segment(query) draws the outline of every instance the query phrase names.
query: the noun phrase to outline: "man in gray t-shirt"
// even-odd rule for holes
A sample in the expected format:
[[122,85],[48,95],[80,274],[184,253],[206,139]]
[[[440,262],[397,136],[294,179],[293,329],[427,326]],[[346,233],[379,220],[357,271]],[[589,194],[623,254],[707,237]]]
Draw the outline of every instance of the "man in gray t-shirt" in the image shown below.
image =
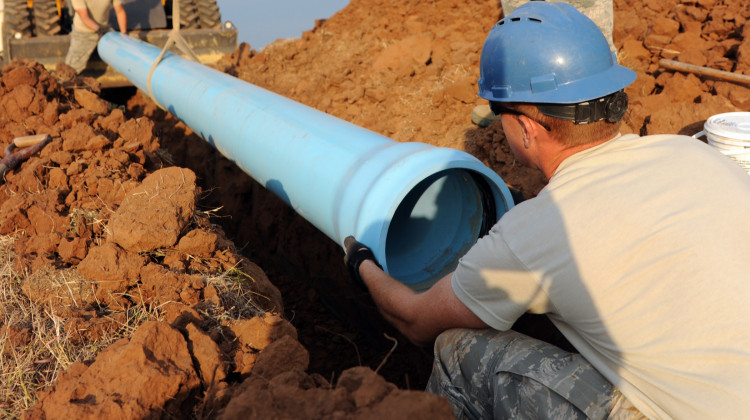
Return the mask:
[[[629,102],[623,89],[635,80],[635,72],[618,65],[599,27],[567,3],[533,1],[520,6],[491,29],[483,48],[480,63],[479,95],[488,100],[494,114],[499,116],[508,143],[518,163],[541,170],[549,182],[539,195],[512,208],[461,258],[457,269],[420,294],[381,270],[368,247],[348,236],[345,261],[354,280],[366,286],[384,317],[416,344],[434,344],[435,362],[427,390],[447,397],[457,418],[738,418],[750,409],[750,287],[750,217],[750,177],[739,165],[696,139],[675,135],[637,136],[618,133]],[[525,312],[545,314],[576,349],[572,353],[510,329]]]

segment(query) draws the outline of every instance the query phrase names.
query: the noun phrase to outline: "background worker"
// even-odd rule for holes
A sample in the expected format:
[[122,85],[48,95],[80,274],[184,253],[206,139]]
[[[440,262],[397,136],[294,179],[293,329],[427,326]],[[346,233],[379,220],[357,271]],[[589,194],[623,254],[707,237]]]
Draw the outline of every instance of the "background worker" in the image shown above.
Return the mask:
[[[561,2],[570,4],[575,7],[582,13],[592,20],[600,29],[606,38],[612,51],[617,52],[614,46],[613,37],[614,13],[612,0],[565,0]],[[501,0],[501,4],[503,16],[507,16],[520,6],[530,1],[540,1],[538,0]]]
[[127,34],[127,14],[120,0],[72,0],[72,5],[75,12],[73,22],[73,28],[70,35],[71,41],[69,49],[64,62],[73,68],[78,75],[84,70],[90,57],[97,45],[100,36],[110,29],[108,22],[111,8],[114,7],[118,28],[121,33]]
[[[499,115],[508,142],[518,161],[543,172],[549,183],[538,195],[513,207],[461,259],[456,270],[422,293],[416,293],[381,270],[367,247],[348,237],[345,261],[355,279],[364,282],[383,316],[415,343],[434,344],[435,360],[427,391],[446,396],[458,418],[703,418],[743,418],[750,409],[750,227],[750,177],[739,165],[698,140],[680,135],[619,135],[619,128],[628,103],[622,89],[634,81],[635,73],[617,64],[597,26],[569,4],[531,1],[517,9],[490,31],[480,58],[479,92]],[[577,351],[573,354],[510,329],[524,312],[546,314]]]

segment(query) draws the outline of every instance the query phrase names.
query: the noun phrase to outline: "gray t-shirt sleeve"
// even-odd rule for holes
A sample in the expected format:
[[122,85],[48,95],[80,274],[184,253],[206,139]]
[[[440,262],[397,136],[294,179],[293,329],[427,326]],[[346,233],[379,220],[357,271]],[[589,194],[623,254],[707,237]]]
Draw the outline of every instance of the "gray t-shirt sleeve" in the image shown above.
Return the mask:
[[459,300],[476,315],[491,327],[503,331],[509,329],[522,314],[528,311],[544,314],[549,306],[549,300],[547,294],[540,285],[541,274],[528,269],[517,259],[502,236],[500,227],[496,225],[489,234],[479,240],[459,262],[451,281],[453,290]]

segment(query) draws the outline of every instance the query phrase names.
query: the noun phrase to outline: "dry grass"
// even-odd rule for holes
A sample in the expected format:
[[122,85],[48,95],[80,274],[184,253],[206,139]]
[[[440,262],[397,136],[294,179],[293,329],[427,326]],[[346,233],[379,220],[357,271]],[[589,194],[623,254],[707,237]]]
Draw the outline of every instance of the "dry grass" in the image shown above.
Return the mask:
[[[82,290],[93,286],[79,284],[82,280],[74,276],[70,271],[48,269],[31,277],[14,271],[13,236],[0,236],[0,418],[15,419],[21,417],[22,413],[36,403],[38,392],[54,382],[74,361],[92,361],[102,349],[118,339],[131,336],[140,324],[148,320],[161,320],[163,315],[161,308],[147,303],[134,304],[122,313],[108,313],[110,318],[119,320],[116,328],[93,341],[82,340],[75,331],[66,331],[63,315],[55,312],[55,306],[33,301],[24,294],[22,286],[25,280],[40,287],[46,284],[45,300],[56,302],[59,308],[63,305],[76,307],[80,301],[75,298]],[[207,285],[216,291],[216,298],[199,303],[196,308],[206,322],[204,328],[221,330],[231,321],[265,314],[264,310],[255,302],[267,299],[253,291],[254,278],[238,269],[231,269],[219,275],[203,275]]]
[[217,301],[212,302],[206,301],[199,303],[196,307],[204,318],[217,327],[225,325],[232,320],[247,319],[257,316],[262,316],[266,313],[263,308],[255,302],[259,300],[268,300],[263,296],[259,296],[252,289],[251,284],[255,281],[251,276],[235,267],[221,274],[213,276],[205,276],[207,285],[215,287],[217,294]]
[[54,382],[63,371],[74,362],[92,360],[100,350],[119,338],[131,335],[136,326],[148,319],[158,318],[158,310],[144,306],[137,306],[127,309],[125,320],[113,334],[103,336],[97,341],[80,343],[80,340],[73,340],[70,334],[64,327],[64,319],[49,306],[33,302],[23,293],[21,286],[25,276],[15,272],[13,268],[13,246],[14,238],[10,236],[0,236],[0,418],[20,418],[22,413],[36,402],[38,391]]

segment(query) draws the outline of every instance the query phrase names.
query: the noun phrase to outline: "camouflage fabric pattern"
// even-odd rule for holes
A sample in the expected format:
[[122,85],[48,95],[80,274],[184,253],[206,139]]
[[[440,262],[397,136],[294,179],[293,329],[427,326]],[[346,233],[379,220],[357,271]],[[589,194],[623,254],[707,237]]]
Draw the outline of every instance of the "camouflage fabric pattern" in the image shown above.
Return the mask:
[[517,418],[540,419],[606,419],[614,405],[623,398],[621,393],[579,354],[570,353],[550,344],[513,331],[502,332],[494,330],[451,329],[442,333],[436,341],[434,366],[426,391],[447,397],[458,419],[498,419]]
[[68,52],[65,59],[65,63],[70,66],[79,74],[84,70],[90,57],[97,45],[100,36],[96,33],[91,33],[76,31],[75,30],[70,33],[71,40]]
[[[579,11],[588,17],[598,25],[602,32],[606,37],[612,51],[616,51],[613,41],[613,26],[614,22],[613,1],[611,0],[604,1],[588,0],[567,0],[562,2],[570,4],[577,8]],[[512,11],[523,4],[527,3],[530,0],[501,0],[501,3],[504,16],[508,16]]]

